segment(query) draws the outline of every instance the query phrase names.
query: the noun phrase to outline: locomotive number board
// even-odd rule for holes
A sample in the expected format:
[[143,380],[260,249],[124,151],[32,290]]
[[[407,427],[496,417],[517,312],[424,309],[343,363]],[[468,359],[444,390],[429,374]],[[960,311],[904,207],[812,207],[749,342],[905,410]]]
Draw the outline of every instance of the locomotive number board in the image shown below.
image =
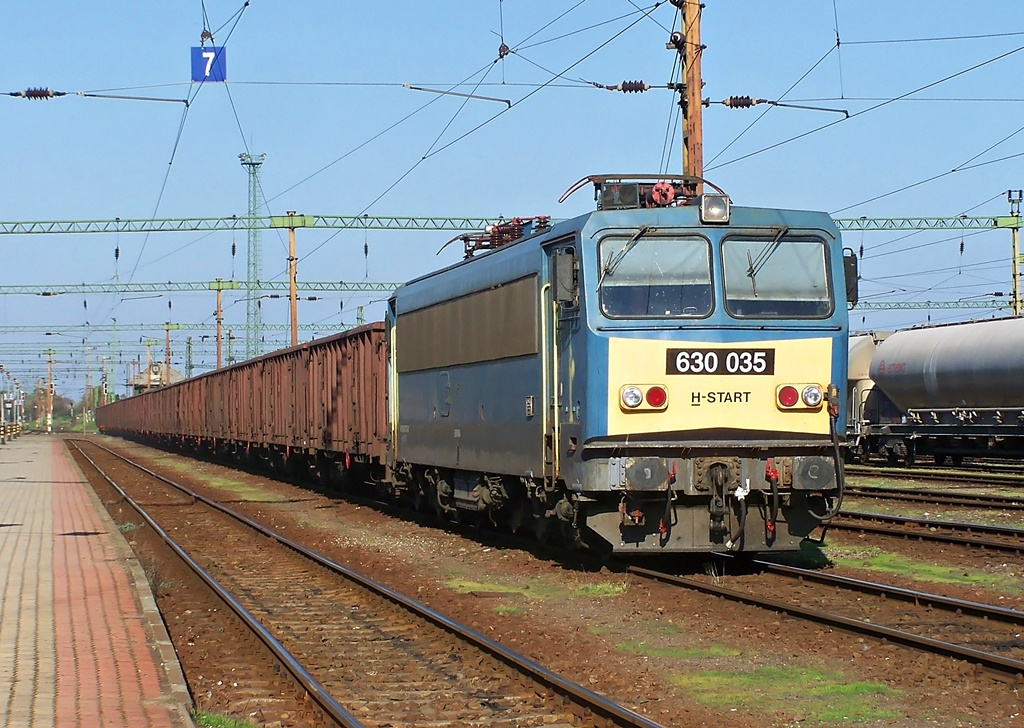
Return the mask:
[[771,348],[765,349],[668,349],[666,374],[719,375],[741,374],[746,375],[773,375],[775,366],[775,350]]

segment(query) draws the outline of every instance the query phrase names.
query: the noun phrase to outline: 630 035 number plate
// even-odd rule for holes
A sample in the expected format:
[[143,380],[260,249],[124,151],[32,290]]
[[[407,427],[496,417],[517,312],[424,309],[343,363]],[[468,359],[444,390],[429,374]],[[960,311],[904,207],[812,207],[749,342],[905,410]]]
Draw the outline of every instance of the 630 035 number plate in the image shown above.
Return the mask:
[[741,374],[746,375],[774,375],[775,349],[668,349],[666,374],[719,375]]

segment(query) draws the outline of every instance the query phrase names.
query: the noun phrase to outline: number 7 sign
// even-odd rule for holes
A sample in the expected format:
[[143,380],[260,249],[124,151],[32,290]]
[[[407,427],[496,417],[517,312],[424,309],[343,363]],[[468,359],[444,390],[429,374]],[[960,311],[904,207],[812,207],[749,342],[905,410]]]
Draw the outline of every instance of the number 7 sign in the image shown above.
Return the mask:
[[191,81],[196,82],[226,82],[226,48],[212,46],[208,47],[191,47]]

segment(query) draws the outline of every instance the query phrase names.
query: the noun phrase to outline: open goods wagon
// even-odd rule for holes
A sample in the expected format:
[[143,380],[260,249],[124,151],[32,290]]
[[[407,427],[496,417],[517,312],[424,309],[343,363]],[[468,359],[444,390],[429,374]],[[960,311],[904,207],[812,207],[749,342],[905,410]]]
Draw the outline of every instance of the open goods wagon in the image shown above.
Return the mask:
[[269,460],[275,465],[285,465],[293,455],[317,455],[324,458],[341,453],[375,462],[383,461],[388,447],[385,324],[375,323],[354,330],[256,358],[106,406],[97,410],[97,424],[101,431],[193,445],[201,450]]

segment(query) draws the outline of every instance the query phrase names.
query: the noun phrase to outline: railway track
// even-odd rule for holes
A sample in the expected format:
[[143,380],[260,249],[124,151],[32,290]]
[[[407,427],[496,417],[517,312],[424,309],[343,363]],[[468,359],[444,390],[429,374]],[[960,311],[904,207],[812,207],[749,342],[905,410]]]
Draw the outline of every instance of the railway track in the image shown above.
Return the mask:
[[70,442],[87,462],[175,552],[191,566],[245,624],[300,686],[317,710],[311,724],[352,726],[457,725],[644,726],[654,728],[657,724],[557,674],[453,620],[324,557],[242,515],[89,440]]
[[960,483],[973,485],[994,486],[1024,490],[1024,476],[1018,474],[942,469],[883,467],[847,464],[843,467],[848,475],[859,476],[884,476],[902,479],[933,482]]
[[983,549],[1021,554],[1024,550],[1024,529],[932,519],[897,516],[855,511],[844,510],[827,525],[826,529],[849,530],[865,533],[969,546]]
[[[745,576],[728,577],[730,587],[722,585],[723,577],[693,578],[664,573],[634,566],[628,569],[632,574],[698,591],[924,651],[966,661],[987,671],[999,679],[1015,683],[1024,682],[1024,640],[1020,637],[1024,623],[1024,612],[815,571],[754,560],[761,573]],[[780,578],[788,582],[782,587]]]
[[844,492],[848,496],[912,502],[934,505],[945,505],[1002,510],[1024,510],[1024,496],[1008,496],[968,493],[911,488],[898,488],[878,486],[855,486],[847,485]]

